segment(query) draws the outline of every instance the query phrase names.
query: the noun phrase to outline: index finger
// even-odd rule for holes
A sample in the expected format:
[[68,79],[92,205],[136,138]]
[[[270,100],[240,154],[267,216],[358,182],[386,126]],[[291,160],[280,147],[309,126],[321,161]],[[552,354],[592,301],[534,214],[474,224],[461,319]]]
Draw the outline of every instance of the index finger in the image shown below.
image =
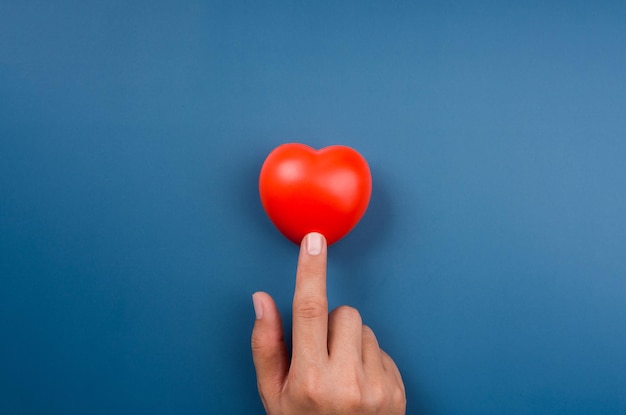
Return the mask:
[[328,302],[326,292],[327,243],[323,235],[314,232],[307,235],[303,238],[299,255],[293,304],[293,341],[292,360],[297,361],[314,361],[318,362],[328,359],[327,335],[328,331]]

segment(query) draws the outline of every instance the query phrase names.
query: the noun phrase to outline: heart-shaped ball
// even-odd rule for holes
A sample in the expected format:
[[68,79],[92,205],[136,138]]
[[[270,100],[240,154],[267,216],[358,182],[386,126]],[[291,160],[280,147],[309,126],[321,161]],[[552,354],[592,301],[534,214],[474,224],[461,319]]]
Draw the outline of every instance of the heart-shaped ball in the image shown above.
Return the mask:
[[297,245],[308,232],[319,232],[325,236],[329,245],[337,241],[347,234],[358,222],[366,211],[371,195],[371,173],[366,160],[355,150],[346,146],[331,146],[316,150],[303,144],[291,143],[281,145],[273,150],[266,159],[260,172],[259,187],[261,202],[269,218],[282,234]]

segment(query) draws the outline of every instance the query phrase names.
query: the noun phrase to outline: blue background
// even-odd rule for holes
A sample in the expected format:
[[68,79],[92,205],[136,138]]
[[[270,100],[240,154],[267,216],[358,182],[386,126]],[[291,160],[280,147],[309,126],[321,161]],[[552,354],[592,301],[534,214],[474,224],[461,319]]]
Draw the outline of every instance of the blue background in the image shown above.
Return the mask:
[[0,408],[1,414],[251,414],[262,413],[248,342],[254,318],[250,294],[263,289],[274,295],[283,313],[289,314],[297,249],[273,228],[258,202],[257,175],[265,156],[278,144],[295,140],[317,147],[341,143],[358,149],[370,163],[374,187],[370,208],[356,230],[329,250],[329,293],[331,305],[349,304],[357,307],[402,370],[407,389],[409,414],[626,414],[626,3],[618,1],[507,2],[373,2],[42,1],[4,0],[0,3]]

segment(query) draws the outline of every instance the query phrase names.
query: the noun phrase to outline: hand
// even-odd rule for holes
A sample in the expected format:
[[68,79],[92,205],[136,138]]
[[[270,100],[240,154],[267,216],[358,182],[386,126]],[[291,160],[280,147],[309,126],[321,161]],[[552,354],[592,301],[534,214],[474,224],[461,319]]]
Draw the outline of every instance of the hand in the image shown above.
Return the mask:
[[312,233],[304,237],[301,245],[293,304],[293,346],[291,362],[285,345],[280,315],[274,302],[268,294],[260,292],[254,294],[253,298],[256,320],[252,335],[252,352],[257,375],[258,389],[268,415],[357,415],[372,414],[405,415],[406,400],[404,386],[398,369],[392,359],[380,349],[373,331],[362,323],[360,313],[354,308],[343,306],[328,314],[326,290],[326,269],[327,245],[323,235]]

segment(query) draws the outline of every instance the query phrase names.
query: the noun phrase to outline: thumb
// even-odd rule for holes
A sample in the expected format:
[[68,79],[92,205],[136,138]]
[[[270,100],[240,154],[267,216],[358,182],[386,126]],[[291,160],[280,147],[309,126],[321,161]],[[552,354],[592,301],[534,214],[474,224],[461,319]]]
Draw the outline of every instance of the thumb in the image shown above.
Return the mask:
[[271,401],[277,398],[281,391],[289,368],[289,359],[284,339],[283,329],[280,315],[275,303],[269,294],[262,292],[257,292],[252,295],[256,319],[251,338],[251,344],[253,359],[256,370],[259,392],[264,402]]

